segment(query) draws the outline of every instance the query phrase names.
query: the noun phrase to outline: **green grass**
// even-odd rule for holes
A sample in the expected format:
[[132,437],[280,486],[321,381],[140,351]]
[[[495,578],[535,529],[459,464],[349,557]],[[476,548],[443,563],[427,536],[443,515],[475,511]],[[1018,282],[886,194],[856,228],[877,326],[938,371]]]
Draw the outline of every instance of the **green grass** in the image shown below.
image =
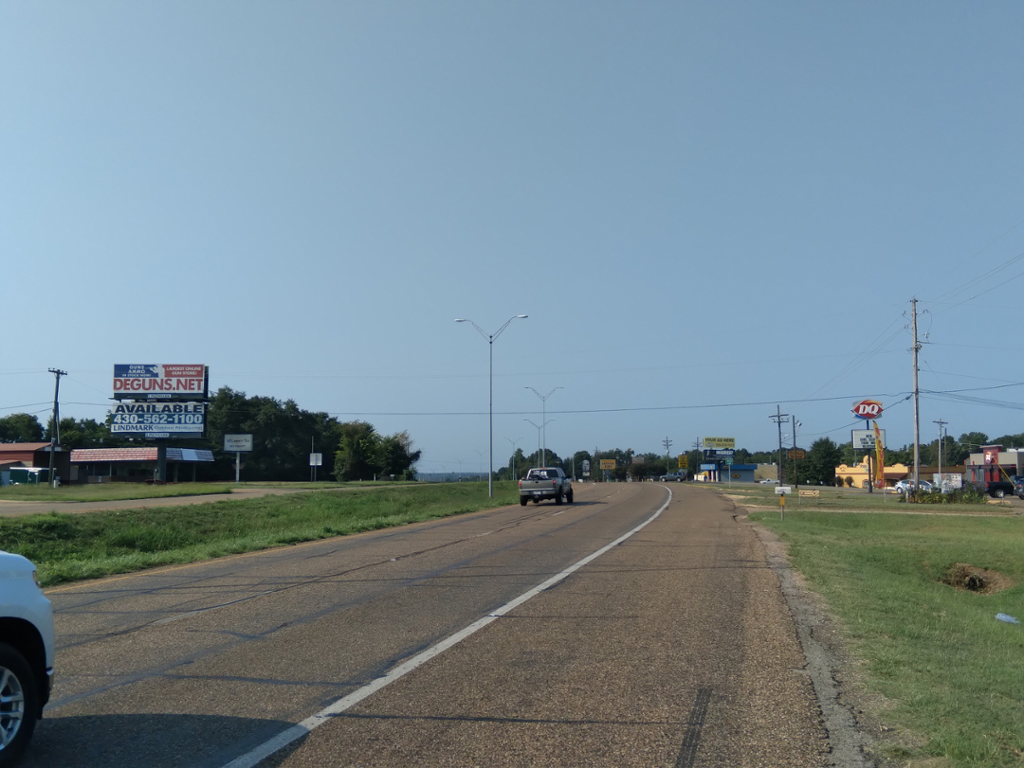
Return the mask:
[[[1020,511],[1019,502],[1011,498],[998,501],[984,500],[980,503],[936,504],[902,502],[900,495],[891,492],[883,493],[878,491],[871,493],[861,490],[813,486],[801,486],[786,497],[786,512],[797,510],[831,512],[890,512],[986,516],[991,515],[1004,515],[1011,516]],[[727,485],[715,486],[715,489],[739,498],[740,504],[779,509],[779,498],[774,491],[774,486],[744,485],[734,484],[731,488]],[[820,492],[817,498],[798,496],[798,491],[811,490]]]
[[44,501],[55,502],[104,501],[228,493],[231,493],[231,485],[222,483],[186,483],[163,485],[152,485],[140,483],[104,483],[91,485],[70,485],[52,489],[46,485],[11,485],[0,488],[0,501]]
[[[1005,624],[994,618],[998,612],[1024,619],[1024,521],[1019,517],[950,516],[946,507],[925,507],[940,514],[838,514],[834,511],[813,511],[788,505],[784,521],[776,512],[762,511],[750,516],[787,540],[794,565],[806,576],[812,589],[824,597],[844,631],[853,655],[865,663],[862,670],[866,689],[886,697],[892,705],[871,714],[898,734],[882,748],[887,756],[913,766],[917,761],[945,768],[1001,768],[1024,765],[1024,625]],[[992,595],[965,592],[940,583],[945,570],[956,562],[1001,572],[1014,586]],[[895,510],[917,505],[892,505]]]
[[100,512],[73,515],[57,513],[0,519],[0,549],[23,554],[35,563],[44,586],[138,570],[154,566],[195,561],[405,524],[516,503],[519,494],[513,483],[495,483],[495,498],[488,499],[486,483],[463,483],[354,490],[350,493],[313,492],[197,505]]

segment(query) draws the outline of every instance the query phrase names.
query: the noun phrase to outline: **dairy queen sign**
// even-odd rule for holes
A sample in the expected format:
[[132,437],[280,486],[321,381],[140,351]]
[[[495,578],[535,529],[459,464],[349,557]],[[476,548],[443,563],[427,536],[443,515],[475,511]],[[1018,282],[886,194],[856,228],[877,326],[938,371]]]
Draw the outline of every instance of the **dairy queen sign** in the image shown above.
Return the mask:
[[882,403],[876,400],[866,399],[854,403],[852,411],[855,416],[862,419],[868,420],[880,418],[883,411]]

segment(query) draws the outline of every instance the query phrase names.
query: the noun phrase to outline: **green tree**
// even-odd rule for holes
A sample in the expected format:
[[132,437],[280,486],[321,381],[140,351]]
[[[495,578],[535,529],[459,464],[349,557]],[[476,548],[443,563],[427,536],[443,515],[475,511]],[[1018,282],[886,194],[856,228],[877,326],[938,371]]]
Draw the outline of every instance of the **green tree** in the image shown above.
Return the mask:
[[100,423],[92,419],[85,419],[61,418],[59,424],[59,432],[61,446],[67,449],[114,447],[121,445],[126,441],[113,438],[107,423]]
[[815,441],[807,453],[806,460],[800,463],[802,469],[806,470],[805,481],[814,484],[835,485],[835,469],[842,463],[842,451],[829,437],[824,437]]
[[35,415],[19,413],[0,418],[0,442],[30,443],[43,441],[43,428]]
[[310,476],[308,456],[312,448],[323,455],[322,474],[328,477],[332,474],[337,436],[335,432],[338,422],[327,414],[303,411],[292,399],[282,402],[270,397],[248,397],[245,393],[224,386],[214,394],[209,404],[207,420],[207,435],[217,461],[217,470],[220,477],[233,477],[234,454],[226,455],[223,450],[224,434],[253,434],[254,450],[244,456],[243,479],[290,481],[308,480]]

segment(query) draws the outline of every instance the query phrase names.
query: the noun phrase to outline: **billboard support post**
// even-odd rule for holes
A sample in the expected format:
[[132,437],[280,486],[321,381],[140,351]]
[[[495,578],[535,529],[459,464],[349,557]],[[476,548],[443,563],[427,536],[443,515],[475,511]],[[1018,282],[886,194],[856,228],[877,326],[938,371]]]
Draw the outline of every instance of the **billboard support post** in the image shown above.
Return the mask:
[[156,439],[157,451],[157,461],[156,482],[161,483],[166,483],[167,477],[166,471],[167,467],[167,439]]

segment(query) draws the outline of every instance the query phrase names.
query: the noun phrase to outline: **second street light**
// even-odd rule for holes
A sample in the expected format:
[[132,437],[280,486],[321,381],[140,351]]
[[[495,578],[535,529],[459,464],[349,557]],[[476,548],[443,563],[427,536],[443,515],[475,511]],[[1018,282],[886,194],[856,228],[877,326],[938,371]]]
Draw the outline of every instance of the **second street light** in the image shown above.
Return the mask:
[[495,333],[488,335],[473,321],[465,318],[456,318],[454,322],[468,322],[487,340],[489,347],[489,446],[488,489],[489,498],[493,498],[493,342],[508,326],[515,319],[526,319],[528,315],[522,314],[509,318]]
[[526,388],[534,392],[542,401],[542,432],[543,437],[542,452],[542,466],[546,466],[546,431],[543,427],[546,427],[546,400],[556,391],[563,388],[559,386],[553,389],[546,395],[541,395],[537,390],[532,387],[527,386]]

